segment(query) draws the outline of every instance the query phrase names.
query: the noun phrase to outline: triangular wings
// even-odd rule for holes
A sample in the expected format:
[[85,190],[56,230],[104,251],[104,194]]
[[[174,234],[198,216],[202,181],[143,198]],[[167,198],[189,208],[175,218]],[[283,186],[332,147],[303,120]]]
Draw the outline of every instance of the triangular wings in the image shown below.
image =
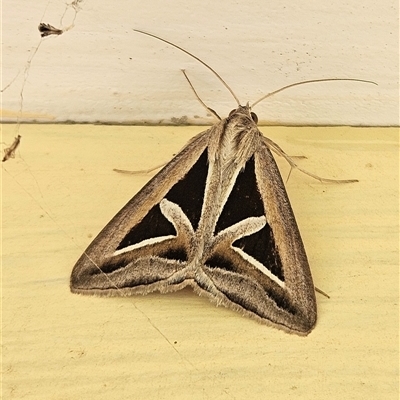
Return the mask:
[[[197,136],[118,213],[100,233],[77,262],[71,274],[71,290],[76,293],[106,295],[127,295],[158,290],[162,292],[177,290],[189,284],[199,293],[206,295],[216,302],[255,318],[261,322],[303,335],[311,331],[316,321],[316,306],[314,288],[305,252],[290,204],[274,159],[255,125],[250,127],[253,141],[249,140],[238,167],[229,174],[223,175],[222,170],[226,169],[218,147],[233,128],[227,128],[225,120]],[[220,176],[228,176],[228,182],[218,181]],[[240,131],[238,137],[243,141]],[[244,118],[242,113],[237,118]]]
[[[75,293],[109,296],[127,295],[154,290],[149,286],[149,282],[166,279],[173,272],[181,268],[177,263],[172,263],[165,268],[150,267],[142,264],[135,267],[130,263],[135,257],[139,259],[149,252],[150,245],[155,256],[162,254],[175,254],[177,260],[184,258],[181,247],[174,241],[175,228],[161,212],[160,203],[166,196],[175,202],[179,201],[194,221],[198,218],[201,208],[198,203],[204,197],[204,188],[207,169],[206,149],[209,141],[210,129],[198,135],[134,196],[106,226],[93,241],[82,255],[73,268],[70,283],[71,291]],[[140,247],[136,249],[131,247],[141,242],[148,243],[147,248]],[[188,201],[188,190],[193,202]],[[128,282],[128,274],[133,274],[134,278],[130,277]],[[131,248],[130,252],[122,251]],[[152,263],[157,262],[153,258]],[[150,276],[140,276],[146,274]]]
[[288,331],[303,335],[309,333],[315,325],[317,316],[315,294],[312,278],[303,244],[281,177],[269,148],[262,142],[239,175],[217,223],[216,232],[221,236],[228,236],[227,231],[237,224],[248,222],[248,235],[242,231],[239,238],[232,241],[232,237],[220,243],[213,255],[206,263],[205,270],[222,296],[218,296],[222,303],[260,320],[264,323],[271,324]]

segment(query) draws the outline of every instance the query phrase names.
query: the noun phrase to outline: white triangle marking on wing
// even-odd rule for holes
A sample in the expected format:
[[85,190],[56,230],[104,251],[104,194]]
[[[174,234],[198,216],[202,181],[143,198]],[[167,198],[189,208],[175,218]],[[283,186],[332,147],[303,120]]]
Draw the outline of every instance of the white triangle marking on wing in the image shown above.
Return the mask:
[[157,243],[170,239],[176,238],[177,237],[173,235],[169,235],[167,236],[163,236],[152,238],[146,239],[142,241],[115,251],[112,256],[114,256],[128,252],[135,249],[156,243]]
[[283,288],[285,287],[285,283],[276,276],[261,263],[241,249],[233,246],[230,247],[239,254],[246,260],[253,265],[258,269],[265,275],[267,276],[276,283]]

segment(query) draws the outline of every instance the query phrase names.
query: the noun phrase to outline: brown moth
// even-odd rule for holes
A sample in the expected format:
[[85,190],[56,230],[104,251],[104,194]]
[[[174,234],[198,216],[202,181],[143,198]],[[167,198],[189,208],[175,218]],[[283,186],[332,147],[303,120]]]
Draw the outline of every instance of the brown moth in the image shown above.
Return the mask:
[[16,150],[20,143],[21,139],[21,135],[17,135],[14,140],[14,141],[9,148],[4,149],[4,156],[2,160],[2,162],[4,162],[8,160],[10,158],[15,158],[15,154]]
[[[73,293],[106,296],[126,296],[154,292],[173,292],[190,285],[198,294],[207,296],[218,305],[223,305],[266,324],[300,335],[307,335],[314,327],[318,318],[314,286],[304,247],[284,185],[271,150],[286,158],[292,167],[298,167],[275,143],[263,136],[257,126],[257,116],[252,112],[249,104],[242,106],[234,95],[239,105],[228,116],[198,135],[135,195],[98,235],[77,262],[72,271],[70,286]],[[145,32],[139,31],[175,46],[201,62],[222,80],[214,70],[189,52],[172,43]]]
[[41,33],[41,37],[44,37],[52,35],[61,35],[64,31],[57,28],[49,24],[44,23],[40,23],[38,27],[39,32]]

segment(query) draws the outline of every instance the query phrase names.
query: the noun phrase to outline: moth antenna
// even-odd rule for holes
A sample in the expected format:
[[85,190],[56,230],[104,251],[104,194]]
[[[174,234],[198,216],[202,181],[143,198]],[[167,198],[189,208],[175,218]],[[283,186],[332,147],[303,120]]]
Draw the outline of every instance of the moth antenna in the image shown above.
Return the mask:
[[350,81],[366,83],[377,85],[377,83],[372,81],[359,79],[349,78],[328,78],[326,79],[319,79],[302,81],[288,85],[269,93],[265,95],[251,105],[251,108],[265,99],[285,90],[289,88],[305,84],[322,82],[341,81]]
[[212,109],[205,104],[200,97],[196,91],[194,87],[188,77],[185,70],[183,69],[181,70],[189,84],[197,99],[203,106],[206,110],[214,115],[218,120],[222,120],[220,116]]
[[217,72],[211,67],[199,58],[188,51],[177,45],[167,40],[150,33],[136,29],[133,29],[134,31],[147,35],[164,42],[180,50],[198,61],[211,71],[221,82],[228,90],[234,98],[238,105],[239,107],[240,103],[237,97],[234,93],[233,91]]

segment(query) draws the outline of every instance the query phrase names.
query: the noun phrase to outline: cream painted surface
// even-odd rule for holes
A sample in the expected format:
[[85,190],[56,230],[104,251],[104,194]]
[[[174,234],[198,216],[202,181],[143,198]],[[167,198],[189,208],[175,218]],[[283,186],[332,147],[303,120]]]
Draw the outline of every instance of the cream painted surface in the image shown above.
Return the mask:
[[[3,252],[2,257],[3,399],[97,399],[290,399],[398,399],[399,254],[398,129],[348,128],[262,128],[263,132],[291,155],[307,155],[301,166],[326,178],[358,178],[360,183],[343,185],[322,184],[296,171],[292,172],[287,189],[305,245],[316,285],[331,295],[329,300],[317,294],[319,317],[315,330],[306,338],[294,336],[259,324],[232,311],[216,306],[188,290],[166,295],[155,294],[125,298],[102,298],[74,295],[69,292],[69,278],[73,265],[97,233],[151,176],[128,176],[115,173],[112,168],[138,170],[166,162],[202,127],[134,127],[78,125],[21,125],[19,133],[23,136],[16,158],[3,163]],[[11,143],[16,133],[14,125],[3,125],[3,141]],[[283,160],[277,159],[284,178],[290,169]]]
[[[219,81],[197,61],[163,43],[134,32],[133,28],[150,31],[188,49],[216,69],[236,93],[242,103],[254,102],[264,94],[286,85],[303,80],[341,77],[374,80],[379,86],[356,83],[331,83],[307,85],[283,92],[257,106],[256,111],[263,123],[307,125],[399,125],[399,43],[398,2],[392,0],[374,1],[341,0],[323,1],[210,1],[156,0],[145,2],[137,0],[101,1],[75,0],[77,13],[60,0],[9,0],[2,3],[2,88],[8,88],[3,92],[2,111],[3,121],[15,121],[19,114],[21,89],[23,95],[22,120],[52,122],[58,121],[171,124],[210,124],[211,120],[195,98],[180,70],[184,67],[204,101],[224,117],[237,104]],[[68,30],[60,36],[51,36],[41,40],[37,27],[41,21]]]

